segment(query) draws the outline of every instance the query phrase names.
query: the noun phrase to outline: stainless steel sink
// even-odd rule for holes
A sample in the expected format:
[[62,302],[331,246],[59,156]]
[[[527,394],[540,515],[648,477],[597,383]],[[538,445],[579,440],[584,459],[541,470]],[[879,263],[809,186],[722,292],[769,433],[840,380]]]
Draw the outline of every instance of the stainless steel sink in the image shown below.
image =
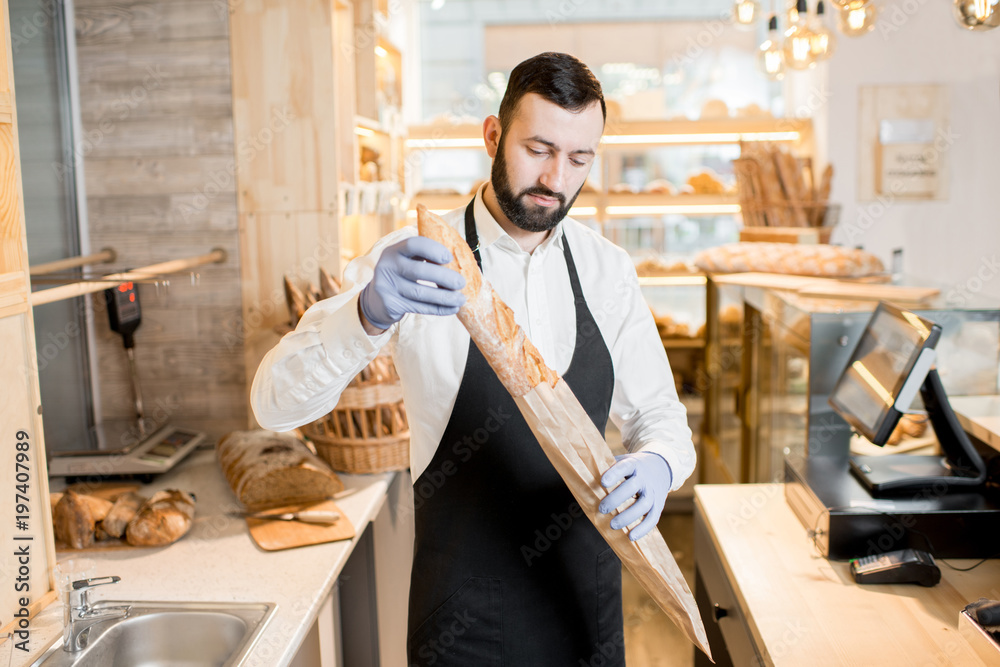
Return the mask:
[[97,623],[89,628],[84,650],[68,653],[59,638],[31,667],[167,667],[234,667],[243,663],[274,611],[275,605],[271,603],[154,602],[100,601],[91,605],[95,611],[111,607],[129,606],[129,613],[125,618]]

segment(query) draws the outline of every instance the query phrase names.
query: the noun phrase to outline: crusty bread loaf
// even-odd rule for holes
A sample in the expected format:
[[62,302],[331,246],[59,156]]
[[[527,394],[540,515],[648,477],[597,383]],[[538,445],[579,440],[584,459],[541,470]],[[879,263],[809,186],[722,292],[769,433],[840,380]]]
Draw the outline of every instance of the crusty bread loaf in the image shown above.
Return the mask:
[[89,503],[84,496],[68,489],[62,496],[55,507],[53,518],[53,530],[56,538],[76,549],[81,549],[93,546],[95,539],[95,521]]
[[187,533],[192,524],[195,508],[195,501],[193,495],[174,489],[169,489],[155,493],[129,522],[126,529],[126,538],[128,543],[135,546],[164,546],[172,543]]
[[343,483],[324,461],[310,451],[300,439],[291,434],[259,430],[231,432],[222,438],[217,447],[217,456],[224,475],[240,502],[248,508],[324,500],[343,490]]
[[134,492],[130,491],[119,495],[110,510],[101,522],[101,527],[108,536],[120,539],[124,534],[128,523],[137,515],[145,500],[142,496]]
[[538,351],[515,321],[513,312],[493,290],[489,282],[483,278],[471,249],[458,232],[422,205],[417,205],[419,234],[439,242],[451,251],[453,260],[448,267],[460,272],[467,279],[463,292],[467,300],[458,313],[459,318],[502,383],[514,397],[522,396],[543,381],[554,387],[559,378],[557,374],[547,366]]
[[717,246],[700,252],[695,258],[695,265],[702,270],[710,272],[759,272],[827,277],[859,277],[881,273],[885,268],[877,257],[862,250],[824,244],[799,244],[756,242],[744,242]]

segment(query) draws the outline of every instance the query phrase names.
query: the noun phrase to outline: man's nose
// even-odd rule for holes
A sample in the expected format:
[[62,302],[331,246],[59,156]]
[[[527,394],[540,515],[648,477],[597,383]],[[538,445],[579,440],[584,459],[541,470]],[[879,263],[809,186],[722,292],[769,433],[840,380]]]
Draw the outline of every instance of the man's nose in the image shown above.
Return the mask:
[[550,190],[555,193],[562,193],[564,184],[565,172],[565,168],[561,160],[554,159],[547,162],[540,178],[540,183]]

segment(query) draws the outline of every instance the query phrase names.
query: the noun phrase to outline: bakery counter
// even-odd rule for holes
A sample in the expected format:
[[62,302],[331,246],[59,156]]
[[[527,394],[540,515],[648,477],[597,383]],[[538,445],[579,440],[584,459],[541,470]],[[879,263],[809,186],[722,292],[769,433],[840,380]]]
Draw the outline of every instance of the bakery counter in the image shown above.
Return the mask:
[[[336,502],[357,529],[354,539],[278,551],[263,551],[251,540],[245,520],[227,514],[238,509],[237,501],[223,477],[213,450],[198,450],[172,470],[139,491],[145,495],[164,488],[179,488],[197,495],[196,513],[190,532],[174,544],[159,548],[124,548],[56,553],[59,561],[77,552],[97,561],[97,576],[118,575],[122,580],[117,584],[96,589],[92,599],[187,601],[243,601],[276,603],[276,610],[244,664],[266,667],[315,663],[295,657],[301,648],[308,653],[317,650],[303,644],[308,635],[320,645],[323,656],[342,654],[341,646],[329,646],[339,633],[337,601],[339,576],[359,543],[371,545],[373,530],[364,531],[384,507],[388,496],[400,497],[400,489],[407,491],[405,474],[341,475],[346,491]],[[31,620],[30,653],[36,655],[62,635],[62,608],[56,601]],[[28,665],[31,661],[15,654],[10,665]],[[61,480],[52,479],[52,491],[60,490]]]

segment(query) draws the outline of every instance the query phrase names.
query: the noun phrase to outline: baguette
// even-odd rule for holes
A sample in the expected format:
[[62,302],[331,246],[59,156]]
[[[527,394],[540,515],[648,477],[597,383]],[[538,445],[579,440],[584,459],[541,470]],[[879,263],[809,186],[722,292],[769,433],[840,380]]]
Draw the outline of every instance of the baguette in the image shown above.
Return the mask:
[[447,247],[453,256],[453,261],[446,266],[460,272],[467,281],[462,291],[467,300],[458,313],[458,317],[506,389],[516,398],[526,394],[543,381],[553,387],[560,377],[546,365],[541,355],[514,319],[514,314],[495,292],[490,284],[483,276],[468,244],[457,231],[422,205],[417,204],[419,234],[436,241]]

